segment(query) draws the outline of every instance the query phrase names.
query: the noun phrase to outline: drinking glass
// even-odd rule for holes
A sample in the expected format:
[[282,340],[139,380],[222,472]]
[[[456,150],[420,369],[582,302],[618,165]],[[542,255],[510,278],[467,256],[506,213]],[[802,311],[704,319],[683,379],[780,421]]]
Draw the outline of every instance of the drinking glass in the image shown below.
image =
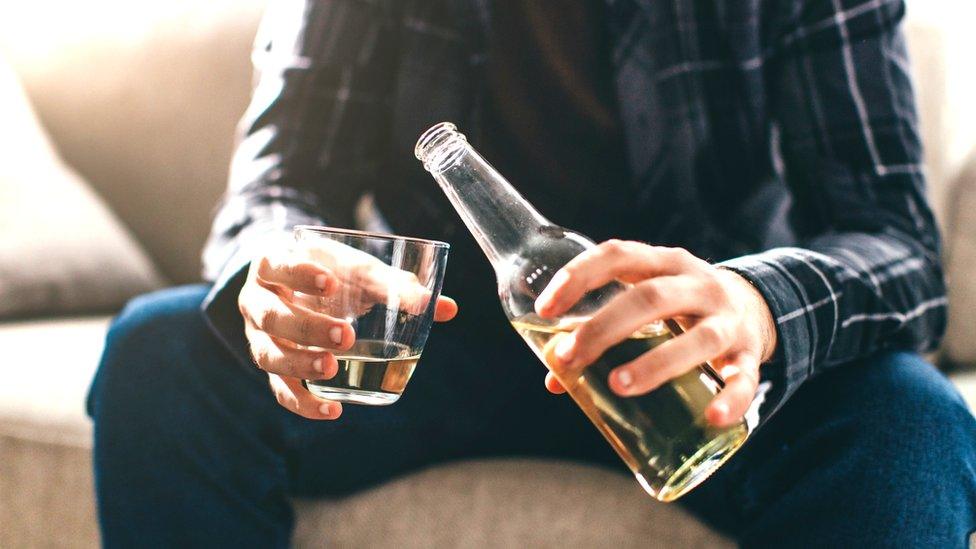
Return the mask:
[[329,380],[304,380],[305,387],[316,396],[334,401],[370,405],[390,405],[399,399],[413,373],[425,345],[433,320],[436,303],[441,291],[449,248],[447,243],[410,237],[314,226],[296,226],[293,232],[297,250],[309,260],[329,270],[338,282],[338,288],[323,297],[296,292],[295,299],[302,306],[349,322],[355,333],[355,342],[349,350],[313,349],[332,352],[338,361],[338,373]]

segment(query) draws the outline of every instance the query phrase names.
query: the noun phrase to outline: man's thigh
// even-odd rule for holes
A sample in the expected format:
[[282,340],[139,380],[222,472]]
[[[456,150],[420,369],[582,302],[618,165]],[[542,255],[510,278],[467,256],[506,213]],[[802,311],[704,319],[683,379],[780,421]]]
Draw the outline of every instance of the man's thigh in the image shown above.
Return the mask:
[[[594,448],[605,457],[610,451],[568,398],[547,394],[542,383],[545,370],[504,321],[500,311],[471,312],[465,320],[435,326],[420,363],[402,398],[395,405],[379,407],[347,405],[338,421],[311,421],[290,413],[276,404],[264,373],[251,364],[238,362],[206,325],[200,307],[209,287],[198,285],[170,289],[137,298],[115,320],[107,338],[105,354],[88,401],[102,448],[119,459],[130,459],[135,447],[159,454],[174,470],[191,466],[225,472],[223,482],[244,483],[246,478],[289,479],[290,488],[302,494],[324,494],[350,491],[436,461],[499,454],[548,455],[585,458]],[[264,475],[255,470],[263,467],[269,469]]]
[[888,352],[830,370],[805,384],[723,469],[682,501],[717,526],[738,536],[746,546],[963,546],[966,533],[976,527],[976,421],[949,381],[915,353]]

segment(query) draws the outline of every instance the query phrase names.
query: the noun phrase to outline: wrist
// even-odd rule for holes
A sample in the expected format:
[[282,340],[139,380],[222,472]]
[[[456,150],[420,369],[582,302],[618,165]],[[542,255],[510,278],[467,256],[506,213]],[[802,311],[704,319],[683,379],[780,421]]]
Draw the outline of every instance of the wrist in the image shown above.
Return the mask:
[[760,363],[767,362],[774,356],[777,344],[777,334],[775,321],[771,311],[763,295],[751,281],[732,269],[719,268],[728,275],[726,277],[736,289],[736,294],[743,296],[746,321],[757,329],[760,343]]

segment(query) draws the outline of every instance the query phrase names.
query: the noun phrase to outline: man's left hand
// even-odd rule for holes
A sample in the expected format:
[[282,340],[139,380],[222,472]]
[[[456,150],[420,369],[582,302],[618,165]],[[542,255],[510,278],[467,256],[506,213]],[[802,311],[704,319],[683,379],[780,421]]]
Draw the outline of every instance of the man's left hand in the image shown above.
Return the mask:
[[[734,272],[716,267],[680,248],[656,247],[637,242],[610,240],[580,254],[558,271],[536,302],[536,312],[544,318],[557,317],[569,310],[586,292],[616,280],[631,285],[556,345],[553,366],[570,369],[589,365],[610,348],[652,321],[673,318],[678,319],[686,332],[611,371],[609,383],[612,390],[623,397],[644,394],[704,362],[708,362],[725,378],[725,388],[714,398],[705,411],[706,419],[714,425],[725,426],[739,421],[748,409],[758,385],[760,364],[772,357],[776,344],[775,324],[764,298],[747,280]],[[550,372],[545,383],[552,392],[564,392],[563,388]]]

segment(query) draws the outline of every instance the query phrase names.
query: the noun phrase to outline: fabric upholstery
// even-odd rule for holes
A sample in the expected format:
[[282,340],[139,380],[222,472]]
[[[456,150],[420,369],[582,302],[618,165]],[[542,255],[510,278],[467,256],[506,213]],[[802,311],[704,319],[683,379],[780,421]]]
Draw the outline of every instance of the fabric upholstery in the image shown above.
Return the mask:
[[40,117],[66,162],[86,178],[139,240],[167,278],[177,283],[199,280],[199,254],[210,225],[211,212],[225,186],[235,126],[246,105],[250,87],[249,51],[265,0],[174,0],[169,2],[94,0],[89,2],[19,3],[0,16],[0,55],[5,55],[20,75]]
[[96,548],[99,540],[93,494],[91,450],[66,444],[27,439],[0,434],[0,547],[8,548],[27,547],[59,547]]
[[0,147],[4,159],[0,166],[0,317],[114,311],[132,297],[160,286],[160,278],[138,245],[81,177],[61,162],[38,121],[13,71],[0,60],[0,117],[4,122],[0,135]]
[[652,501],[631,478],[613,472],[578,464],[522,459],[500,459],[457,463],[438,466],[338,501],[298,501],[295,542],[300,547],[638,547],[663,548],[686,547],[730,548],[732,543],[695,522],[681,507]]
[[0,435],[9,436],[85,448],[90,447],[91,424],[85,413],[84,400],[88,385],[95,372],[103,347],[105,335],[110,319],[104,316],[9,322],[0,324],[0,348],[5,349],[5,359],[0,364]]
[[976,370],[976,319],[976,287],[973,269],[976,264],[976,150],[974,150],[968,163],[951,187],[947,223],[949,229],[946,238],[948,293],[950,301],[948,330],[943,350],[943,360],[955,367]]

